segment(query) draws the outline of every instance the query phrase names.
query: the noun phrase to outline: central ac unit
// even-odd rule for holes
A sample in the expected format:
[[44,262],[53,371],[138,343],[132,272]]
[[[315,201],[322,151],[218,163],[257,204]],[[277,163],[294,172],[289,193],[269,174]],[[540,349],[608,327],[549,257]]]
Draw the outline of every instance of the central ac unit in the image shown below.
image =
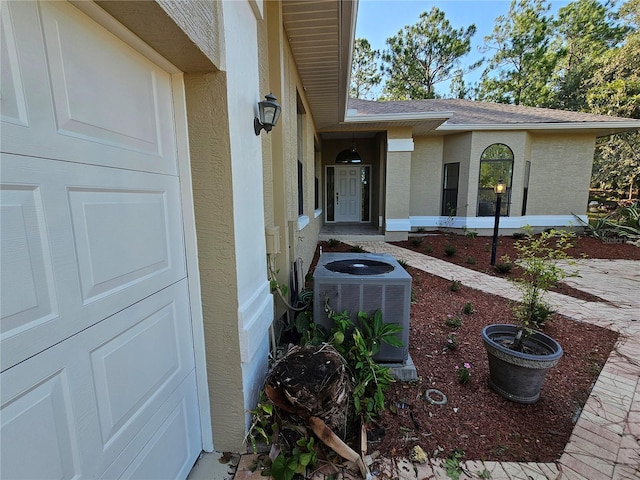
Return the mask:
[[405,363],[408,356],[411,289],[411,276],[390,254],[354,253],[324,253],[320,257],[313,275],[314,283],[314,322],[329,330],[333,327],[332,322],[328,317],[326,307],[336,312],[348,311],[352,321],[357,325],[357,315],[360,311],[371,314],[380,309],[384,323],[399,323],[402,327],[402,331],[398,336],[404,346],[399,348],[383,344],[374,359],[381,363]]

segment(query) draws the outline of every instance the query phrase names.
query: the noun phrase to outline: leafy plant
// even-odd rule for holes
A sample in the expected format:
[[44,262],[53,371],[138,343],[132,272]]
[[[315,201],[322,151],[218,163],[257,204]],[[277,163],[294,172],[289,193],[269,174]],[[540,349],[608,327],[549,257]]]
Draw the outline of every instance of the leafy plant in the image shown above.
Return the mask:
[[637,203],[619,208],[614,213],[594,220],[586,223],[579,217],[574,215],[589,236],[603,240],[612,237],[620,237],[632,240],[640,239],[640,206]]
[[571,232],[551,230],[544,232],[537,236],[532,235],[531,229],[527,229],[527,235],[525,239],[515,242],[514,246],[518,254],[517,263],[523,269],[524,273],[520,278],[512,279],[522,294],[521,302],[515,305],[514,314],[520,326],[513,346],[514,350],[523,351],[523,342],[535,329],[539,329],[554,311],[543,297],[546,292],[560,281],[570,276],[576,276],[578,273],[569,273],[561,267],[560,262],[569,260],[567,250],[573,246],[572,240],[574,236]]
[[462,320],[461,322],[460,316],[456,315],[457,316],[448,315],[446,321],[445,319],[445,324],[450,327],[453,328],[457,328],[461,326],[462,324]]
[[334,238],[330,238],[328,242],[328,243],[331,248],[334,248],[338,246],[340,242],[339,240]]
[[301,312],[296,316],[294,325],[297,333],[299,334],[301,338],[300,343],[307,345],[319,345],[325,341],[326,336],[326,332],[324,328],[313,321],[312,312],[306,309],[305,311]]
[[467,314],[469,314],[475,313],[473,312],[475,311],[473,306],[472,303],[468,302],[463,306],[462,313],[469,315]]
[[355,253],[362,253],[366,251],[362,248],[362,247],[358,245],[355,245],[350,248],[350,252]]
[[445,343],[445,347],[450,350],[454,350],[456,349],[458,345],[458,341],[454,333],[452,333],[448,335],[448,336]]
[[505,274],[510,272],[512,268],[513,265],[511,260],[509,256],[507,255],[503,255],[500,259],[500,261],[496,262],[494,268],[496,272]]
[[460,476],[462,475],[463,471],[461,464],[461,460],[464,458],[465,454],[463,450],[457,448],[444,460],[442,465],[448,477],[454,480],[459,480]]
[[471,364],[465,361],[461,366],[456,365],[455,368],[457,372],[458,380],[461,384],[465,384],[469,383],[470,379],[470,374]]
[[417,237],[413,237],[410,242],[412,246],[417,247],[418,247],[422,244],[423,240],[423,238]]
[[455,255],[455,254],[457,250],[455,246],[448,244],[446,246],[445,244],[444,251],[445,255],[450,257]]
[[354,406],[357,414],[362,414],[368,420],[378,415],[385,407],[384,394],[394,380],[389,367],[384,367],[376,363],[373,358],[379,351],[383,343],[396,347],[400,347],[404,345],[397,335],[402,330],[402,326],[396,323],[383,323],[382,314],[378,309],[372,316],[362,311],[357,314],[358,326],[354,328],[347,311],[340,313],[329,311],[329,316],[334,323],[330,342],[345,359],[351,369],[354,376],[355,384],[353,395]]
[[286,456],[282,451],[275,459],[269,469],[264,469],[261,476],[270,476],[277,480],[291,480],[296,474],[305,475],[307,467],[314,467],[317,463],[317,455],[314,449],[314,437],[310,436],[308,439],[304,437],[299,439],[292,451],[291,456]]
[[478,232],[476,231],[466,229],[466,227],[465,226],[464,233],[467,238],[475,238],[478,236]]
[[245,442],[249,441],[255,454],[257,451],[257,446],[258,442],[263,442],[267,445],[271,444],[274,431],[278,429],[273,405],[269,401],[264,390],[260,390],[257,406],[248,412],[252,415],[252,423],[245,438]]
[[470,256],[469,255],[466,259],[466,263],[471,265],[475,265],[477,262],[474,257]]
[[450,291],[454,292],[459,291],[461,286],[461,282],[458,280],[452,280],[450,286]]
[[425,253],[427,253],[428,254],[433,252],[433,247],[430,245],[426,245],[424,248]]
[[408,264],[404,259],[399,259],[397,260],[400,265],[401,266],[406,270],[409,265]]

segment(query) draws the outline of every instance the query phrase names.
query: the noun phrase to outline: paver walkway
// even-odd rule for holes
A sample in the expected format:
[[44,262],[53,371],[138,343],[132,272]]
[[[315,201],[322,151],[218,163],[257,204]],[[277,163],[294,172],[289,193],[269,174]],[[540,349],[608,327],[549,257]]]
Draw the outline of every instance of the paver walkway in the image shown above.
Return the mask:
[[[591,323],[620,333],[619,340],[604,367],[578,420],[562,456],[557,463],[464,462],[462,479],[479,478],[482,472],[488,472],[493,480],[610,480],[640,480],[640,262],[619,260],[579,260],[580,277],[565,279],[572,286],[593,294],[610,302],[589,302],[550,292],[548,299],[560,313],[576,320]],[[418,269],[444,278],[456,280],[467,286],[514,300],[519,300],[519,291],[505,279],[488,275],[383,242],[350,242],[371,253],[388,253]],[[385,462],[379,469],[379,477],[403,480],[449,479],[440,461],[433,460],[425,464],[412,464],[409,460]],[[241,457],[234,480],[261,479],[259,471],[251,471],[255,463],[250,454]]]

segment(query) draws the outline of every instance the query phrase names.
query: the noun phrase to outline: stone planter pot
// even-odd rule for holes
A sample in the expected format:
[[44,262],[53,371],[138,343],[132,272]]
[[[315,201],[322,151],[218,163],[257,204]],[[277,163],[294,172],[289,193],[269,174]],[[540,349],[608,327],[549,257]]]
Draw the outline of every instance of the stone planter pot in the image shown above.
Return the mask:
[[491,388],[505,398],[518,403],[529,404],[537,402],[540,396],[540,390],[549,369],[556,365],[563,354],[562,346],[552,338],[540,332],[536,332],[525,340],[525,345],[541,354],[523,353],[512,350],[502,344],[501,341],[511,342],[515,337],[518,326],[505,324],[493,324],[482,328],[482,339],[488,355],[490,376],[489,383]]

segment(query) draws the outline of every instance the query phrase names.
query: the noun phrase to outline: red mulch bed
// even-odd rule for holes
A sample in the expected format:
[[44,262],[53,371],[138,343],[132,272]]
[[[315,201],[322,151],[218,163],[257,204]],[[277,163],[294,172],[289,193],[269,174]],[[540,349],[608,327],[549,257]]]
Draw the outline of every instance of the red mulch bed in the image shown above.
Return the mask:
[[[385,432],[379,436],[372,433],[368,451],[378,450],[386,457],[407,456],[415,445],[420,445],[429,456],[447,457],[455,448],[464,451],[466,460],[549,462],[559,459],[568,440],[578,415],[617,339],[617,333],[556,315],[546,325],[544,331],[559,341],[565,352],[559,364],[550,371],[543,387],[540,400],[535,405],[522,405],[505,400],[487,386],[488,366],[480,332],[487,324],[512,322],[509,300],[463,286],[457,291],[451,291],[451,281],[434,276],[409,267],[415,300],[411,310],[410,354],[417,369],[419,380],[415,382],[396,382],[386,394],[387,410],[380,417],[376,433]],[[401,246],[425,252],[428,244],[431,248],[429,255],[493,275],[493,270],[489,263],[491,238],[483,237],[472,238],[454,235],[427,235],[419,247],[410,242],[399,242]],[[591,238],[580,238],[574,255],[585,254],[590,258],[605,258],[640,259],[640,248],[629,245],[606,244]],[[446,393],[447,405],[432,405],[424,399],[424,391],[431,387]],[[471,381],[467,384],[460,384],[455,367],[470,362]],[[505,254],[515,257],[511,238],[502,236],[497,258]],[[462,325],[457,328],[446,326],[445,321],[449,315],[460,315]],[[459,346],[453,350],[444,347],[449,334],[455,334]],[[326,242],[321,242],[324,251],[348,251],[349,247],[341,244],[333,248]],[[457,246],[456,254],[448,258],[444,253],[445,244]],[[474,312],[470,314],[461,313],[466,303],[472,304]],[[564,293],[590,297],[572,289],[565,289]],[[468,257],[474,258],[475,263],[469,263]]]

